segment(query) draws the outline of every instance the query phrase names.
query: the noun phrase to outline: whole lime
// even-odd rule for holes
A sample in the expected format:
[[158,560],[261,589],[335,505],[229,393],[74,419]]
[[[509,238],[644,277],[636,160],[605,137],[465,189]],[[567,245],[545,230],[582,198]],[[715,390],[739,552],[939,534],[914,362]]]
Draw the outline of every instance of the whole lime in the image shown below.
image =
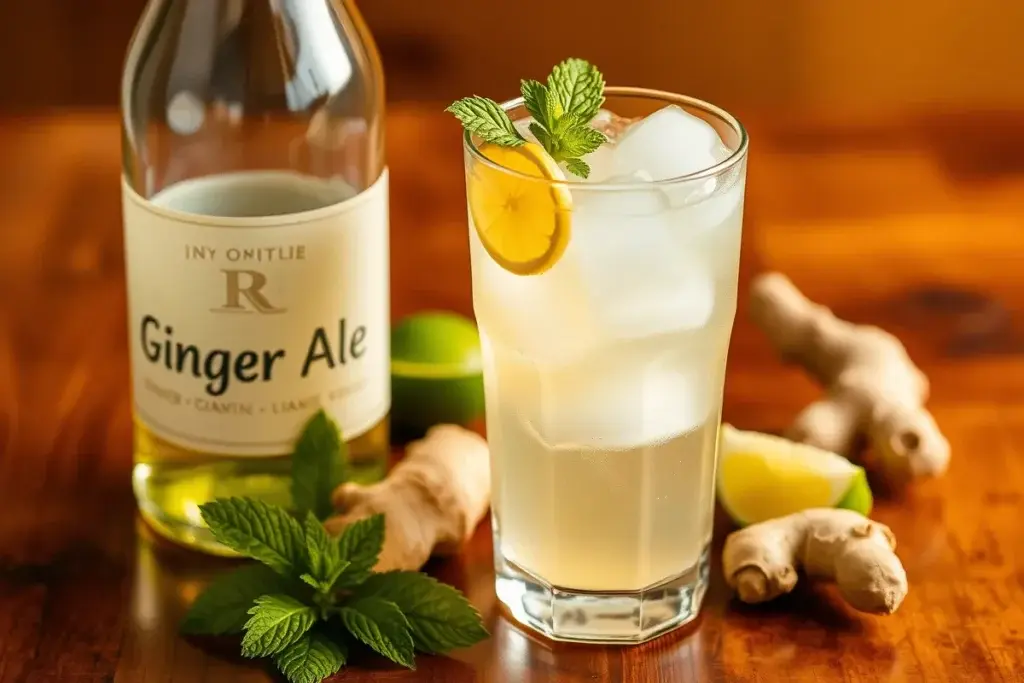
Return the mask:
[[418,437],[433,425],[442,423],[467,424],[480,417],[484,409],[481,349],[479,335],[475,324],[467,318],[450,312],[430,311],[411,315],[401,320],[393,329],[391,335],[392,419],[395,435],[412,438]]

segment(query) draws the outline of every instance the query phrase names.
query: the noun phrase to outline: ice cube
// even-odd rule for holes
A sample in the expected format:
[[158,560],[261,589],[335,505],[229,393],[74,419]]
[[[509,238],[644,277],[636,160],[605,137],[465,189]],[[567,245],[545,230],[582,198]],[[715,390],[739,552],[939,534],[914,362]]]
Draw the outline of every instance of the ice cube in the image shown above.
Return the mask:
[[[582,157],[583,161],[590,166],[591,171],[586,181],[589,182],[604,182],[614,175],[614,154],[610,145],[605,144],[593,152]],[[569,174],[566,169],[566,177],[572,180],[579,181],[579,177]]]
[[471,224],[470,229],[474,309],[479,325],[493,338],[509,349],[517,352],[534,362],[545,365],[562,363],[587,351],[599,337],[592,323],[591,307],[584,297],[575,263],[563,256],[550,270],[538,275],[522,276],[506,271],[484,249],[475,228]]
[[588,307],[601,338],[611,341],[637,338],[703,327],[711,317],[715,303],[714,275],[702,261],[701,254],[683,248],[683,244],[673,233],[675,229],[668,211],[638,215],[636,211],[652,209],[655,202],[665,202],[652,187],[647,197],[641,192],[631,192],[622,197],[592,197],[590,202],[582,202],[574,216],[573,236],[564,258],[575,261]]
[[610,184],[634,185],[628,189],[606,190],[589,190],[585,188],[577,188],[573,193],[575,212],[586,220],[603,216],[639,216],[655,214],[670,209],[669,197],[655,185],[644,186],[651,181],[651,176],[642,170],[628,175],[610,176],[603,181]]
[[[733,245],[738,240],[742,218],[744,187],[742,180],[728,185],[722,185],[719,178],[705,182],[713,183],[709,190],[691,201],[680,205],[675,202],[676,196],[670,194],[670,202],[673,207],[669,218],[676,227],[676,236],[681,239],[685,249],[700,249],[706,252],[719,252],[726,245]],[[726,255],[729,259],[736,260],[735,250],[730,246]],[[714,255],[709,253],[709,259]]]
[[551,448],[577,448],[620,449],[653,445],[689,431],[708,421],[715,398],[716,372],[712,358],[702,356],[699,362],[680,362],[682,349],[670,338],[663,340],[659,349],[643,345],[615,347],[578,359],[575,363],[557,368],[518,374],[519,388],[526,392],[515,396],[521,418],[538,439]]
[[702,171],[726,159],[730,152],[711,125],[699,118],[688,113],[675,104],[661,109],[629,127],[614,147],[616,174],[627,174],[642,170],[647,172],[655,180],[665,180]]
[[614,145],[628,128],[634,123],[640,120],[639,118],[629,118],[620,116],[606,109],[600,109],[590,123],[591,126],[605,135],[610,144]]

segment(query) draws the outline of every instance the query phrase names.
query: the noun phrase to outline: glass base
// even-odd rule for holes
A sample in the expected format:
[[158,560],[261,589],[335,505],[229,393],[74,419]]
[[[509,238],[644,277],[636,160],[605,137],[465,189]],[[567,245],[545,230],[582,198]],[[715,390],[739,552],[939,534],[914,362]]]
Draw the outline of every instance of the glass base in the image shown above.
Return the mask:
[[706,546],[695,566],[662,582],[640,590],[619,592],[575,591],[553,586],[504,559],[499,552],[495,552],[497,596],[508,608],[517,621],[553,640],[571,642],[615,644],[632,644],[645,642],[691,622],[698,615],[707,589],[709,574],[709,547]]

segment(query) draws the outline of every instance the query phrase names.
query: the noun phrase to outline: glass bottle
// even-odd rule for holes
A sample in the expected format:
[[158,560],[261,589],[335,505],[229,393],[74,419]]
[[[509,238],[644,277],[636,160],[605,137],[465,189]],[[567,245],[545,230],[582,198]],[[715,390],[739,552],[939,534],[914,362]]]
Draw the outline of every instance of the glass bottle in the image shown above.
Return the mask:
[[149,0],[130,44],[122,84],[124,226],[134,423],[134,487],[142,515],[162,534],[190,546],[228,555],[203,525],[199,506],[215,497],[248,496],[290,505],[290,451],[303,425],[320,408],[336,420],[347,442],[352,478],[370,481],[383,475],[388,452],[389,374],[388,177],[384,156],[384,82],[377,48],[354,4],[341,0]]

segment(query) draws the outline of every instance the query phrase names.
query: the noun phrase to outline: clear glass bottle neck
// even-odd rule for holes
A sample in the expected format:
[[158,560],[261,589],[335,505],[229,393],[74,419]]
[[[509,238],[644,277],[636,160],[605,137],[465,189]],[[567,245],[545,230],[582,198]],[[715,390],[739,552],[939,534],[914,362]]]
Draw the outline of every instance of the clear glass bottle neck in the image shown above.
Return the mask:
[[371,185],[383,170],[383,75],[373,40],[355,9],[337,0],[150,0],[127,56],[123,94],[126,172],[133,186],[145,197],[172,183],[201,175],[246,170],[292,170],[319,177],[341,177],[358,191]]
[[341,2],[326,0],[152,0],[146,10],[147,18],[162,26],[152,26],[155,31],[170,31],[176,44],[167,79],[169,96],[178,91],[200,92],[209,90],[229,103],[244,97],[239,89],[273,91],[275,86],[282,86],[289,110],[302,112],[318,99],[334,96],[349,86],[361,56],[354,51],[351,43],[360,38],[361,22],[355,21]]

